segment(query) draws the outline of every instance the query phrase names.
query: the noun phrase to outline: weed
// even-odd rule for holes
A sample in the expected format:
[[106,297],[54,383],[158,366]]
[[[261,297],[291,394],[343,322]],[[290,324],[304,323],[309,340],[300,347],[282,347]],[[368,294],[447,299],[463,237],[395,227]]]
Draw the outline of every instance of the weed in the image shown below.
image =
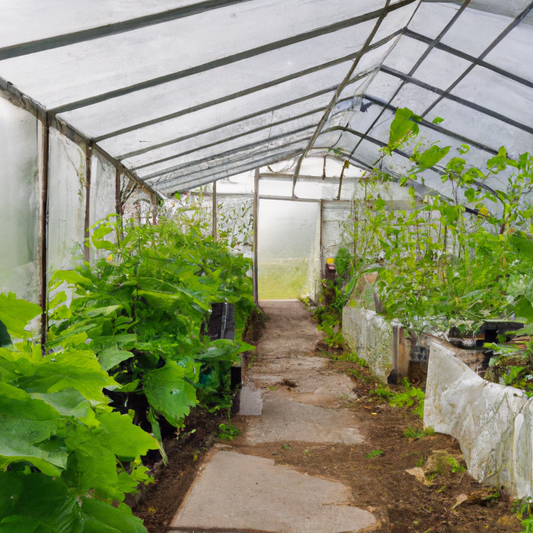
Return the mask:
[[403,434],[406,438],[415,439],[423,439],[424,437],[431,436],[435,433],[435,430],[431,427],[426,428],[421,430],[416,429],[409,426],[404,432]]
[[236,437],[241,436],[241,431],[230,422],[227,424],[222,423],[218,426],[220,431],[218,436],[221,440],[226,441],[232,441]]
[[366,460],[367,459],[371,459],[382,455],[385,453],[381,450],[372,450],[371,452],[365,455]]
[[523,529],[522,533],[533,533],[533,501],[530,497],[527,497],[514,501],[512,510],[522,522],[521,522]]
[[292,448],[289,445],[285,444],[284,444],[280,447],[283,447],[281,448],[285,450],[289,450]]
[[249,363],[248,364],[248,368],[251,369],[255,363],[257,358],[257,356],[255,355],[253,355]]
[[377,389],[370,391],[370,394],[372,394],[380,397],[385,399],[390,402],[391,402],[394,397],[395,397],[395,393],[392,391],[387,387],[383,386],[379,386]]

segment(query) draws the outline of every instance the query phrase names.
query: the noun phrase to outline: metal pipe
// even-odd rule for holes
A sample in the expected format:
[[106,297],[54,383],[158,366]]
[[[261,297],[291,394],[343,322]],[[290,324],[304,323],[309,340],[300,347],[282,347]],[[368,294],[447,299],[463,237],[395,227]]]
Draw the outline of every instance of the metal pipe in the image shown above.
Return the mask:
[[212,206],[212,236],[214,241],[217,242],[217,183],[215,180],[213,183]]
[[92,156],[92,143],[86,143],[86,174],[85,178],[86,196],[86,201],[84,235],[85,239],[84,252],[84,261],[90,262],[89,230],[90,226],[90,212],[91,198],[90,194],[91,184]]
[[259,187],[260,173],[259,168],[256,168],[254,178],[254,193],[253,216],[254,217],[253,224],[254,235],[253,248],[253,292],[255,304],[258,305],[258,223],[259,201]]
[[40,279],[41,283],[40,292],[40,305],[42,310],[41,319],[41,343],[43,357],[46,353],[47,328],[48,324],[47,317],[47,294],[48,290],[47,275],[47,263],[48,219],[48,184],[49,162],[50,132],[48,115],[45,115],[42,125],[42,136],[41,153],[42,157],[41,180],[41,238]]

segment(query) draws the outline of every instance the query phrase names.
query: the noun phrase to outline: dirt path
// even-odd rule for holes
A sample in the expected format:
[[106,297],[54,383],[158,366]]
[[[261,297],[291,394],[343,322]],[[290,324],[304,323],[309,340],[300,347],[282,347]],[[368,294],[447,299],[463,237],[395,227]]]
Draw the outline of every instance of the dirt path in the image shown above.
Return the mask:
[[[418,439],[404,437],[405,429],[421,430],[421,421],[411,410],[392,407],[381,398],[369,393],[378,385],[364,368],[346,361],[334,361],[317,355],[316,344],[322,338],[304,307],[297,301],[265,301],[261,304],[269,319],[251,366],[246,372],[242,395],[241,414],[232,420],[243,434],[230,443],[219,442],[206,455],[193,483],[170,525],[169,531],[236,533],[245,531],[286,533],[409,532],[474,533],[483,531],[517,533],[522,530],[517,519],[510,517],[510,502],[504,497],[482,500],[488,494],[464,472],[451,466],[446,458],[455,457],[460,462],[460,451],[455,440],[441,434]],[[445,457],[435,472],[426,470],[425,483],[405,471],[432,465],[438,457]],[[451,510],[460,495],[468,495],[474,503],[464,503]]]

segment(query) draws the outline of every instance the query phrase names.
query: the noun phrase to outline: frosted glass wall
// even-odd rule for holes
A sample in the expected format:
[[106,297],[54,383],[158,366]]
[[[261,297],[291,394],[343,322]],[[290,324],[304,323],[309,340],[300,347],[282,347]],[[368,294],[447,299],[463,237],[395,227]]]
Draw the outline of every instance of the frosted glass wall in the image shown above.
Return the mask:
[[[97,153],[93,153],[91,164],[91,172],[89,221],[90,227],[111,214],[115,214],[117,210],[116,205],[116,170],[114,166]],[[109,255],[108,251],[104,249],[100,250],[91,249],[90,258],[92,262]],[[106,236],[106,240],[114,240],[115,236],[114,232]]]
[[48,187],[48,274],[52,274],[55,270],[70,269],[82,259],[85,227],[86,193],[86,169],[85,154],[82,148],[51,127],[50,132],[50,145]]
[[41,135],[38,120],[29,113],[0,98],[0,278],[0,292],[14,292],[19,297],[38,303],[40,294],[40,237],[41,189],[39,179],[39,148]]
[[335,258],[340,248],[351,240],[346,231],[352,208],[352,202],[323,202],[323,234],[322,239],[323,243],[322,250],[322,266],[328,258]]
[[288,299],[315,295],[318,275],[316,271],[317,259],[317,240],[319,216],[319,202],[303,202],[272,200],[262,199],[259,206],[258,288],[260,299]]

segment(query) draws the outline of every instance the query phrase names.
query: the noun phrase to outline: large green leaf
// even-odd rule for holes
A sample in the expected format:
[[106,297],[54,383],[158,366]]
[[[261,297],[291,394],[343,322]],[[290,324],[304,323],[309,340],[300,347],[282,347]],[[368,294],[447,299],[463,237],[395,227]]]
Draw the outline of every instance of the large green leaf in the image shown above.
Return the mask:
[[65,389],[60,391],[51,393],[32,393],[31,397],[42,401],[50,405],[59,413],[64,416],[82,419],[86,418],[89,413],[90,404],[76,389]]
[[146,529],[143,525],[141,520],[133,515],[130,508],[126,505],[122,504],[115,508],[103,502],[88,498],[82,498],[82,512],[87,515],[88,519],[83,533],[147,533]]
[[74,389],[81,393],[86,399],[107,403],[107,399],[101,390],[106,387],[116,385],[114,381],[101,367],[93,352],[69,349],[67,351],[49,355],[44,359],[42,364],[37,367],[33,376],[20,380],[19,384],[29,392],[52,393],[67,389]]
[[186,375],[192,370],[179,365],[173,361],[168,361],[164,367],[149,372],[145,374],[143,382],[143,388],[150,404],[158,411],[163,414],[168,421],[175,426],[179,425],[184,417],[189,414],[190,408],[197,404],[196,393],[195,387],[185,380]]
[[99,360],[103,370],[107,371],[123,361],[127,360],[133,357],[133,353],[129,351],[121,349],[117,347],[112,347],[102,350],[98,355],[98,360]]
[[23,390],[6,383],[0,383],[0,415],[22,419],[41,420],[50,420],[59,418],[59,413],[55,408],[39,399],[35,399]]
[[[11,463],[16,462],[27,461],[39,468],[42,472],[51,476],[61,475],[61,470],[65,468],[68,455],[67,451],[59,446],[46,446],[51,436],[56,434],[58,429],[58,421],[29,420],[0,416],[0,468],[4,468]],[[39,444],[44,442],[44,446]]]
[[118,480],[116,459],[114,454],[106,447],[101,444],[97,438],[87,431],[80,428],[78,432],[66,439],[66,443],[74,452],[69,456],[67,470],[64,477],[68,484],[76,487],[79,494],[85,494],[90,490],[96,490],[101,497],[123,500],[124,494],[116,489]]
[[22,339],[28,337],[28,332],[24,330],[30,321],[41,313],[41,309],[38,305],[16,298],[15,294],[9,293],[8,295],[4,294],[0,294],[0,320],[3,322],[11,336]]
[[[0,532],[5,531],[11,533],[17,532],[60,533],[81,533],[83,529],[82,514],[80,507],[74,495],[70,493],[67,486],[58,478],[52,478],[39,473],[24,474],[19,472],[0,472],[0,495],[11,503],[7,506],[0,506]],[[30,529],[37,523],[39,527],[35,529]]]
[[127,415],[122,415],[116,412],[101,413],[97,418],[100,424],[95,434],[101,444],[112,451],[115,455],[124,460],[131,460],[135,458],[146,454],[150,449],[154,450],[159,448],[157,441],[150,435],[137,426],[133,424],[131,418]]

